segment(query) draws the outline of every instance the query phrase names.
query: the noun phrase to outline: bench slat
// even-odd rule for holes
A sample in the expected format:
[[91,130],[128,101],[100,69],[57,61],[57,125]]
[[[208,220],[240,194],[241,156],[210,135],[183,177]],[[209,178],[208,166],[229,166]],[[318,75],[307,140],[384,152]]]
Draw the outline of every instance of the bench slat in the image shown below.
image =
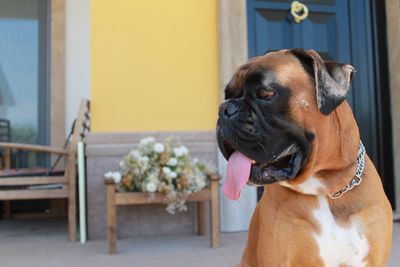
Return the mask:
[[44,190],[46,189],[28,190],[25,189],[21,190],[8,190],[0,191],[0,200],[13,200],[34,199],[48,199],[63,198],[67,198],[68,196],[68,190],[66,186],[62,187],[64,188],[58,189],[52,189]]
[[33,177],[13,178],[0,178],[0,186],[4,186],[23,185],[30,185],[49,184],[64,184],[68,183],[68,181],[66,177],[62,176],[49,176],[43,177],[37,176],[39,177]]

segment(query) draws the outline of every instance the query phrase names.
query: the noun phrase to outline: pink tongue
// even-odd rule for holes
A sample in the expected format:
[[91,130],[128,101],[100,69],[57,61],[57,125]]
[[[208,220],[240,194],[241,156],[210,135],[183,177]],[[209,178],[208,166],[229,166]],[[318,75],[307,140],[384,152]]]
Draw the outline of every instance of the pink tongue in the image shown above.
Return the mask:
[[223,189],[224,194],[231,200],[236,200],[239,198],[241,190],[247,182],[249,178],[251,167],[251,159],[250,159],[238,151],[235,151],[230,157],[228,163],[226,173],[226,177]]

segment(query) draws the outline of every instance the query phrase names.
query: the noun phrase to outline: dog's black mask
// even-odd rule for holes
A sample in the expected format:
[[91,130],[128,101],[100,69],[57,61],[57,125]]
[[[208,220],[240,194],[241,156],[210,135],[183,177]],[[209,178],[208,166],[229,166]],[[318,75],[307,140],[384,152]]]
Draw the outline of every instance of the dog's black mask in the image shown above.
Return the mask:
[[310,138],[311,134],[307,134],[304,129],[292,121],[289,116],[289,102],[291,91],[278,83],[274,77],[273,72],[263,69],[258,69],[248,74],[244,82],[244,88],[239,95],[235,95],[231,92],[240,91],[230,87],[235,83],[229,83],[225,90],[226,101],[220,105],[217,133],[219,147],[224,156],[228,160],[231,154],[236,150],[253,160],[249,181],[255,184],[261,185],[295,178],[307,160],[310,149]]

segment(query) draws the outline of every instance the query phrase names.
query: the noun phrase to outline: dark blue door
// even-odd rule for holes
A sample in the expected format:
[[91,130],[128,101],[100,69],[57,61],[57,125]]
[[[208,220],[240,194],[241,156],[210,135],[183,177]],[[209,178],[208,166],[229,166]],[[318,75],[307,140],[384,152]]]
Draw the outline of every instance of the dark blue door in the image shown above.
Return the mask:
[[[357,73],[354,78],[352,88],[348,96],[348,101],[352,107],[359,126],[362,140],[366,147],[369,155],[380,170],[384,168],[384,164],[382,144],[382,125],[379,121],[378,115],[382,108],[377,101],[377,77],[374,65],[376,58],[374,52],[372,30],[373,24],[371,18],[374,12],[371,11],[370,1],[362,0],[310,0],[300,1],[308,8],[308,17],[297,24],[290,13],[292,1],[286,0],[247,0],[249,57],[253,57],[269,51],[292,48],[314,49],[319,52],[324,59],[348,63],[352,64],[356,68]],[[382,177],[387,181],[394,177]],[[386,187],[392,184],[390,180]]]

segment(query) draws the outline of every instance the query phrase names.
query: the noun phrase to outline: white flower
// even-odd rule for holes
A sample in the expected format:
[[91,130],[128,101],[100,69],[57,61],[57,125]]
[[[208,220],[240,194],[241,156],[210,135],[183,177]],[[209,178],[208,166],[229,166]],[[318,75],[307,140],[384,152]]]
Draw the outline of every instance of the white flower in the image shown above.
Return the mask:
[[113,176],[115,183],[120,183],[122,177],[120,172],[115,172],[114,171]]
[[163,167],[162,170],[164,173],[168,175],[171,171],[172,170],[168,167]]
[[140,153],[136,150],[131,150],[130,152],[130,156],[135,159],[139,159],[141,157]]
[[182,153],[184,154],[182,155],[187,155],[189,153],[189,149],[188,151],[187,147],[183,146],[180,147]]
[[110,172],[112,171],[105,173],[104,176],[108,178],[113,178],[115,183],[119,183],[121,180],[121,176],[120,172]]
[[150,182],[152,182],[158,185],[159,181],[159,177],[155,174],[151,173],[150,175],[149,173],[148,180]]
[[178,158],[183,156],[184,154],[182,150],[180,149],[182,148],[174,148],[173,151],[174,155]]
[[174,147],[173,152],[175,156],[179,158],[180,157],[187,155],[189,152],[189,151],[185,146],[181,146],[177,148],[175,148]]
[[175,158],[170,158],[167,163],[167,165],[172,166],[176,166],[178,162],[179,161]]
[[139,160],[142,162],[147,163],[149,161],[149,157],[147,156],[143,156],[142,158],[141,156]]
[[164,152],[165,148],[165,146],[161,143],[155,143],[153,147],[153,148],[156,153],[160,153]]
[[206,185],[205,181],[201,179],[197,179],[196,183],[197,181],[197,186],[199,189],[203,189]]
[[177,173],[173,171],[169,173],[168,176],[170,178],[176,178],[177,177]]
[[157,188],[157,185],[155,183],[151,182],[147,183],[146,187],[146,191],[151,193],[156,192]]
[[194,158],[193,161],[194,164],[197,164],[199,162],[198,158]]
[[146,137],[148,138],[143,138],[140,142],[140,146],[142,146],[146,145],[150,143],[152,143],[156,141],[154,137]]
[[119,164],[119,165],[122,169],[125,165],[124,161],[120,161]]

